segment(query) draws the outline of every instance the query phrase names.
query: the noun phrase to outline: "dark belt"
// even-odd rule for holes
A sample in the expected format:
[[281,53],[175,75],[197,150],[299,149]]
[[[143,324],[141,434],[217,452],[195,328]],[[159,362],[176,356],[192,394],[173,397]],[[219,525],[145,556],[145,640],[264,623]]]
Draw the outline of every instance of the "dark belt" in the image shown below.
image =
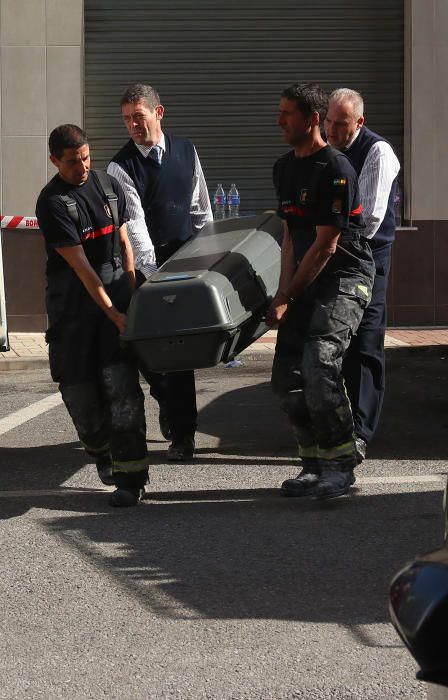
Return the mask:
[[355,241],[359,241],[363,239],[364,238],[362,234],[358,232],[346,232],[341,235],[340,240],[340,241],[344,242]]
[[159,267],[179,249],[183,244],[187,242],[190,238],[183,240],[175,239],[159,244],[155,245],[155,253],[157,266]]
[[114,275],[114,273],[121,269],[121,260],[114,259],[96,266],[94,268],[95,271],[100,278],[104,285],[109,284],[117,279]]

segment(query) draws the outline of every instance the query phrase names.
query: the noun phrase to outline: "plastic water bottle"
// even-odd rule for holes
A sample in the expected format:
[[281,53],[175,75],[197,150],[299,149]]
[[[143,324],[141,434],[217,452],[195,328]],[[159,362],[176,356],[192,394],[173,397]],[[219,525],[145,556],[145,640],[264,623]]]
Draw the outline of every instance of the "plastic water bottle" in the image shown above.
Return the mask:
[[220,220],[225,219],[226,211],[226,197],[224,189],[220,182],[214,195],[214,220]]
[[228,210],[229,217],[238,217],[239,215],[240,200],[240,196],[237,188],[235,184],[233,183],[230,188],[227,196]]
[[225,368],[234,368],[238,367],[243,366],[243,362],[237,358],[234,358],[234,359],[226,363]]
[[395,223],[396,227],[401,227],[402,223],[402,211],[401,192],[400,188],[397,184],[397,187],[394,199],[395,219]]

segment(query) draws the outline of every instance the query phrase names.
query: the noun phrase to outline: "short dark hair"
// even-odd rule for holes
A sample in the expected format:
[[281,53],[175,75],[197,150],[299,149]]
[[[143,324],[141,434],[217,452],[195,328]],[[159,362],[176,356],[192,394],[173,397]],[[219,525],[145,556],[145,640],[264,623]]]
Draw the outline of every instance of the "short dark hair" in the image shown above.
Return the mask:
[[308,119],[313,113],[318,112],[321,124],[326,116],[328,109],[328,94],[316,83],[295,83],[282,92],[281,97],[295,102],[297,107],[303,114]]
[[50,154],[59,160],[63,155],[64,149],[69,148],[79,148],[88,143],[87,136],[85,132],[78,126],[71,124],[64,124],[55,128],[51,133],[48,140]]
[[149,85],[139,84],[134,84],[127,87],[122,96],[120,102],[120,107],[126,104],[138,102],[142,100],[146,102],[152,112],[160,103],[160,98],[156,89]]

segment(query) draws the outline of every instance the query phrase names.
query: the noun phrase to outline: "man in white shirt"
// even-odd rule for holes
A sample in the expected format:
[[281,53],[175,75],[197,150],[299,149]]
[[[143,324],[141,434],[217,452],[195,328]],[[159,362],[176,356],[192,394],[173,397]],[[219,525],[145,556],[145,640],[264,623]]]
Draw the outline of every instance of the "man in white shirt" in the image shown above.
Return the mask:
[[[128,233],[134,253],[137,281],[141,284],[182,245],[213,218],[207,186],[195,147],[188,139],[163,132],[160,126],[165,112],[157,91],[149,85],[136,84],[127,88],[120,101],[123,120],[131,138],[113,158],[107,169],[108,173],[117,179],[122,186],[126,197],[128,216]],[[151,385],[151,393],[159,402],[161,409],[161,428],[164,435],[172,440],[167,456],[170,461],[183,461],[191,458],[194,450],[194,436],[197,424],[197,415],[194,373],[190,371],[157,375],[140,368]]]
[[384,339],[386,327],[386,300],[388,276],[390,271],[392,244],[395,236],[395,198],[400,164],[390,144],[382,137],[369,130],[364,124],[364,106],[362,96],[356,91],[346,88],[341,88],[334,91],[330,96],[328,113],[324,123],[328,144],[341,150],[350,160],[358,175],[360,196],[366,228],[363,234],[369,239],[375,263],[376,272],[371,301],[365,312],[357,333],[353,338],[343,362],[343,372],[353,412],[358,459],[360,463],[364,459],[367,447],[375,432],[379,421],[384,393],[385,367]]

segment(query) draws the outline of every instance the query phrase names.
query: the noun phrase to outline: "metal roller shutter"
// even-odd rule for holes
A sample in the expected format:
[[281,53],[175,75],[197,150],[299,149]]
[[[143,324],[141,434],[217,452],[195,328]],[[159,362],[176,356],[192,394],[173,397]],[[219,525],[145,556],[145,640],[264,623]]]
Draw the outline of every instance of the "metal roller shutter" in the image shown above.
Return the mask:
[[403,0],[319,0],[262,0],[252,1],[228,0],[221,6],[214,0],[85,0],[85,127],[88,133],[96,167],[104,166],[127,137],[118,106],[121,93],[129,83],[146,82],[157,88],[165,108],[164,128],[191,138],[196,145],[211,193],[221,181],[227,187],[234,181],[240,190],[242,211],[258,211],[276,205],[270,177],[273,163],[287,149],[276,123],[280,91],[295,81],[316,81],[329,90],[343,85],[359,90],[365,98],[368,126],[388,138],[401,155],[403,134]]

